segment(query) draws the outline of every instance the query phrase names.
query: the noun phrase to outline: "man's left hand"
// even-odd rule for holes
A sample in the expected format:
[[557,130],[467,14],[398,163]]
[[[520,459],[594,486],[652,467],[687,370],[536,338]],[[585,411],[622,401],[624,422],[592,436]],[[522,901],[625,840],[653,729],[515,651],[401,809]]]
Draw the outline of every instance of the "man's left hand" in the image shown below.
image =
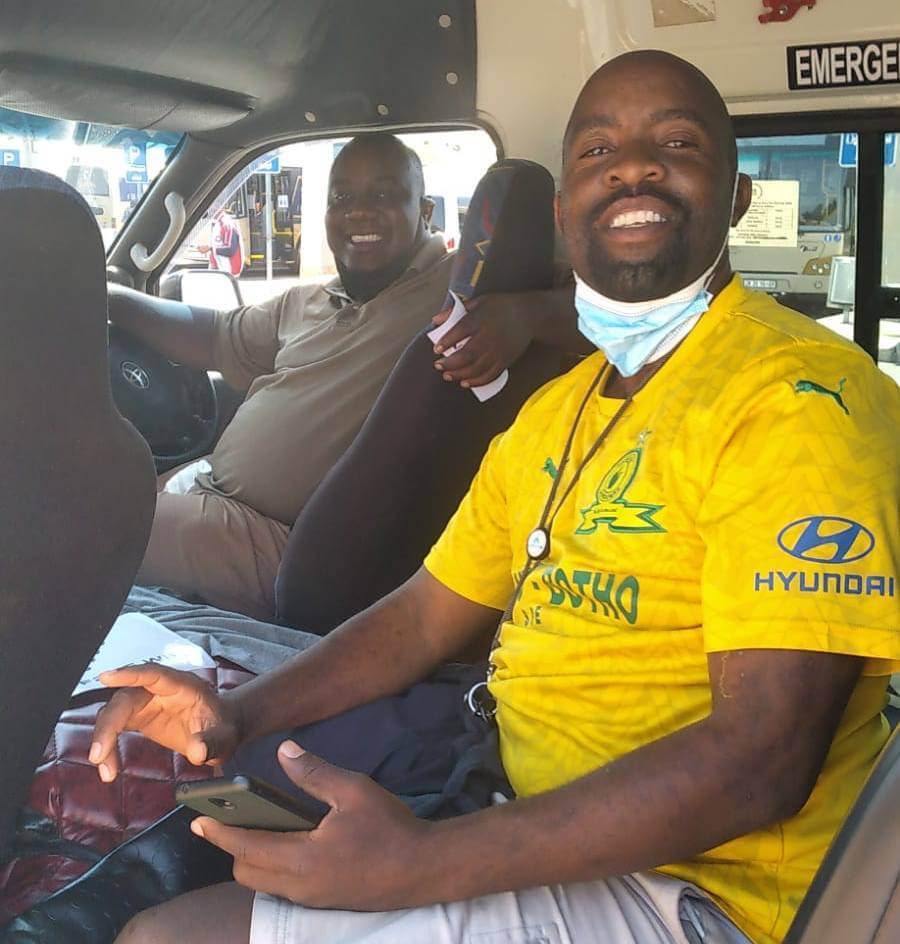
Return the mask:
[[[480,296],[465,303],[467,313],[433,348],[438,355],[465,340],[465,346],[451,355],[438,357],[434,367],[441,371],[444,380],[458,382],[464,387],[475,387],[489,383],[521,356],[533,338],[534,333],[518,294],[511,293]],[[449,308],[435,316],[431,321],[436,325],[444,324],[450,312]]]
[[366,776],[338,768],[286,741],[279,748],[279,762],[296,786],[332,807],[315,830],[283,833],[226,826],[207,816],[193,820],[192,830],[234,857],[234,879],[243,886],[313,907],[380,911],[403,907],[413,902],[412,890],[418,877],[414,854],[432,824],[416,818],[403,803]]

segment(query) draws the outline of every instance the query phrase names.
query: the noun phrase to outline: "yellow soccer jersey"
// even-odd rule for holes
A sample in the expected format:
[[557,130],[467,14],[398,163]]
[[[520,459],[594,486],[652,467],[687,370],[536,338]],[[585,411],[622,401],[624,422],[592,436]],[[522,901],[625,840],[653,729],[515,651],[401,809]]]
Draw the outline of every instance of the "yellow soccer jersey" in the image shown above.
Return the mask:
[[[710,714],[707,653],[748,648],[777,648],[836,652],[865,657],[864,668],[811,798],[797,817],[660,870],[696,883],[716,898],[756,942],[781,941],[833,835],[888,734],[883,715],[887,676],[900,666],[897,584],[900,390],[861,349],[760,293],[748,292],[735,276],[671,358],[636,396],[562,505],[552,525],[550,554],[529,577],[495,652],[491,690],[497,701],[503,762],[520,796],[550,790]],[[426,568],[447,587],[476,602],[503,610],[526,559],[526,539],[540,517],[579,404],[604,362],[599,352],[533,395],[509,430],[495,439],[468,494],[426,561]],[[582,415],[565,478],[576,468],[621,402],[594,394]]]

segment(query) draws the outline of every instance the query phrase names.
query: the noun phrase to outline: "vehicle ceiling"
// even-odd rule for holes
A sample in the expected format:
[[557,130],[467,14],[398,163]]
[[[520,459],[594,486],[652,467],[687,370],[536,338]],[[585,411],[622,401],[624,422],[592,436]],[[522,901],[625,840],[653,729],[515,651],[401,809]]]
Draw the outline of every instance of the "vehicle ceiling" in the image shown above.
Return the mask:
[[86,3],[62,3],[57,0],[8,0],[0,5],[0,104],[62,117],[189,132],[212,145],[232,151],[290,135],[476,121],[491,127],[507,156],[530,157],[558,172],[561,130],[581,83],[605,59],[632,48],[665,48],[697,64],[722,91],[733,113],[744,114],[898,107],[897,87],[846,89],[814,94],[787,92],[785,46],[794,43],[824,42],[900,35],[900,8],[895,0],[871,0],[847,22],[846,5],[829,2],[802,9],[787,23],[759,24],[762,0],[697,4],[694,0],[243,0],[90,0]]
[[[169,224],[162,201],[169,190],[184,195],[190,226],[198,219],[221,178],[255,154],[291,138],[349,133],[370,127],[406,128],[478,123],[490,129],[505,156],[531,158],[559,174],[561,132],[580,86],[596,67],[616,54],[635,48],[665,48],[693,62],[711,77],[735,115],[897,108],[900,103],[898,85],[797,94],[787,90],[785,47],[789,44],[900,36],[900,7],[895,0],[872,0],[856,8],[849,27],[845,4],[821,2],[785,23],[759,24],[762,0],[735,0],[701,4],[688,0],[194,0],[96,0],[80,3],[51,0],[5,0],[0,6],[0,105],[49,116],[189,133],[185,145],[150,190],[110,251],[110,264],[131,270],[129,247],[138,240],[153,246]],[[680,20],[683,25],[660,25],[659,12]],[[705,22],[696,22],[698,6],[709,12]]]
[[410,124],[473,120],[475,109],[475,0],[189,0],[92,0],[88,3],[61,3],[57,0],[8,0],[0,6],[0,105],[55,117],[187,132],[227,147],[244,147],[279,134],[383,124]]

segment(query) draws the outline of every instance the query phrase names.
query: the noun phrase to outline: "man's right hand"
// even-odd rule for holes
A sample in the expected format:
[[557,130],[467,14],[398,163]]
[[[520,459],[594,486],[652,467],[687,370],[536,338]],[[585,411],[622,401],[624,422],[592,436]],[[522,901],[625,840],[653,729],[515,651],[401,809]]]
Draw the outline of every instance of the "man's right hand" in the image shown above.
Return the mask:
[[97,766],[101,780],[111,782],[117,777],[119,761],[115,743],[121,731],[138,731],[157,743],[182,754],[193,764],[218,765],[229,758],[241,741],[236,709],[196,675],[148,663],[102,673],[99,679],[107,686],[119,688],[97,717],[89,759]]

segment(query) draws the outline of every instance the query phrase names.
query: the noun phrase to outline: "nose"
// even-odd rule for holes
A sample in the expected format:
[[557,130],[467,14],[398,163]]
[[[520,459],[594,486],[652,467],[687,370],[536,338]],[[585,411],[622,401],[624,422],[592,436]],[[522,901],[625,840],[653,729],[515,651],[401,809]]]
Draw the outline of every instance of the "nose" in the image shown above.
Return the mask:
[[375,197],[363,194],[359,194],[354,196],[350,202],[344,207],[344,214],[347,219],[355,219],[373,217],[376,213]]
[[654,148],[638,142],[622,145],[614,151],[613,160],[608,163],[605,169],[606,185],[612,189],[621,187],[634,188],[646,181],[659,182],[665,177],[665,167],[659,159]]

